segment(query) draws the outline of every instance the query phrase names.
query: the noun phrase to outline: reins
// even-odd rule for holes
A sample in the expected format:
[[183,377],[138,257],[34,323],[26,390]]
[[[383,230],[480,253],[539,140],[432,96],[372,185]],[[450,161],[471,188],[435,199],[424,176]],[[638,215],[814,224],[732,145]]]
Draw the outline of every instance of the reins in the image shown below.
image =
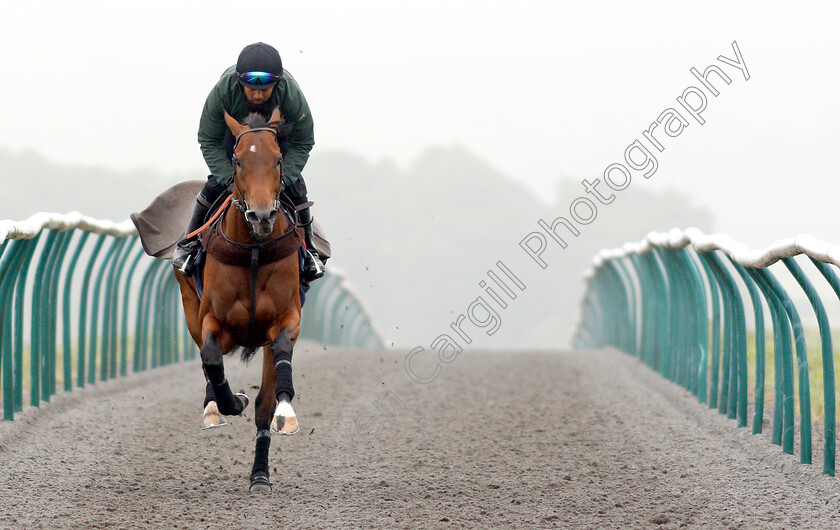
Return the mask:
[[231,201],[233,195],[228,195],[216,211],[206,223],[199,228],[192,232],[187,235],[186,239],[192,238],[199,234],[212,225],[215,221],[226,209]]

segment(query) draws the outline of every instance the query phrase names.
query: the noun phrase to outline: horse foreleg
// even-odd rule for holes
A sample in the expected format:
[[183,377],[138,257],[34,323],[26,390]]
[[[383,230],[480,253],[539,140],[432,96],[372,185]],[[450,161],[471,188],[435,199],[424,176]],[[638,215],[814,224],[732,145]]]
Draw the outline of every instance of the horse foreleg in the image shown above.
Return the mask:
[[200,352],[203,367],[207,378],[211,385],[219,413],[226,415],[240,415],[249,402],[245,394],[233,394],[225,377],[223,356],[223,352],[218,339],[218,335],[220,327],[215,318],[208,314],[204,319],[202,326],[202,334],[203,342]]
[[292,376],[292,364],[293,340],[297,338],[295,332],[293,337],[288,328],[283,328],[271,345],[271,351],[273,358],[276,378],[275,383],[275,392],[277,404],[271,426],[271,431],[280,434],[294,434],[298,432],[299,426],[291,401],[294,396],[294,388]]
[[275,405],[275,398],[272,387],[275,381],[275,372],[273,356],[271,350],[267,347],[263,347],[263,366],[261,387],[255,403],[256,408],[255,419],[257,430],[255,454],[251,475],[250,491],[266,492],[270,491],[269,470],[268,460],[270,441],[270,434],[269,427],[272,420],[272,415]]
[[[200,302],[193,281],[178,273],[174,273],[179,284],[186,321],[190,334],[197,345],[202,346],[202,323],[199,317]],[[218,408],[209,378],[205,369],[206,395],[203,406],[202,429],[208,429],[227,425]]]
[[[225,426],[227,423],[221,414],[215,399],[211,383],[207,379],[206,386],[206,396],[204,402],[204,408],[202,420],[202,430]],[[205,378],[207,377],[205,371]]]
[[185,277],[179,273],[174,273],[179,284],[187,326],[191,336],[197,345],[201,346],[201,324],[199,316],[200,301],[197,294],[193,281]]

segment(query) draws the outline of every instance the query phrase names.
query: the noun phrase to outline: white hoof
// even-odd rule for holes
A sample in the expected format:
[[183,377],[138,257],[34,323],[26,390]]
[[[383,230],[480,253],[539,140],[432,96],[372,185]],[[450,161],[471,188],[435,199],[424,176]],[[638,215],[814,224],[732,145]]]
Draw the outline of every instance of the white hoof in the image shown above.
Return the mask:
[[273,434],[290,435],[296,434],[299,430],[299,425],[293,408],[288,401],[280,401],[277,406],[274,415],[270,428],[270,430]]
[[210,401],[204,409],[202,430],[205,430],[220,427],[227,425],[227,423],[224,418],[219,412],[217,405],[215,401]]

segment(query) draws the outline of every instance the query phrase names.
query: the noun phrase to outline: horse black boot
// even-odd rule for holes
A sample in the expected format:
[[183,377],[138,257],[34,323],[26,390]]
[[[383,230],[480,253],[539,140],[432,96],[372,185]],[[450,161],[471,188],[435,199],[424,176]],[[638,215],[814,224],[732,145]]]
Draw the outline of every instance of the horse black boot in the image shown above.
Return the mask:
[[227,422],[226,421],[219,411],[215,396],[213,392],[212,385],[205,370],[206,388],[206,394],[203,406],[204,407],[202,421],[202,425],[201,429],[204,430],[226,426]]
[[272,417],[272,403],[266,403],[266,397],[270,397],[270,394],[263,391],[265,390],[262,386],[256,400],[255,422],[257,427],[254,461],[250,477],[250,491],[255,492],[262,492],[266,493],[271,491],[269,468],[270,425]]
[[270,442],[271,442],[270,433],[268,429],[259,429],[256,436],[255,456],[250,479],[251,484],[249,490],[253,492],[258,492],[267,493],[271,492],[271,484],[269,478],[268,462]]
[[216,337],[212,335],[202,346],[200,353],[204,370],[211,385],[213,394],[220,414],[225,415],[239,415],[247,407],[249,400],[245,394],[241,393],[233,394],[224,373],[223,353]]
[[271,350],[274,359],[276,376],[275,391],[277,403],[271,425],[271,433],[289,435],[296,434],[299,430],[299,425],[291,401],[295,395],[292,376],[292,357],[293,347],[288,331],[283,329],[271,345]]
[[300,226],[304,228],[304,261],[301,272],[301,279],[307,283],[324,276],[324,268],[317,251],[313,243],[312,220],[311,212],[309,207],[298,211]]

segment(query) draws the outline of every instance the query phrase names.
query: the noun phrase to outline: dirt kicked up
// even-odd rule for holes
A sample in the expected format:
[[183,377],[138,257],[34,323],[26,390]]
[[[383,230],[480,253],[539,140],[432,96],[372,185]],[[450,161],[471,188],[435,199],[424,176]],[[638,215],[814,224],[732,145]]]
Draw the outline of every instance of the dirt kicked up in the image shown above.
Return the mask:
[[[840,527],[840,480],[822,475],[819,464],[804,466],[769,443],[768,435],[754,436],[707,408],[630,357],[614,351],[464,353],[432,384],[422,386],[407,379],[398,392],[407,407],[374,436],[358,439],[350,451],[345,448],[346,427],[365,407],[383,378],[402,368],[404,352],[341,351],[303,344],[295,351],[296,405],[302,430],[295,437],[273,437],[271,452],[273,493],[256,495],[247,492],[255,430],[251,405],[243,417],[228,418],[230,426],[210,431],[199,431],[204,387],[199,363],[191,362],[60,396],[40,410],[27,410],[13,422],[0,423],[0,528],[62,527],[277,528],[378,527],[383,528],[592,527],[629,528]],[[258,385],[259,367],[230,360],[229,377],[235,389]]]

